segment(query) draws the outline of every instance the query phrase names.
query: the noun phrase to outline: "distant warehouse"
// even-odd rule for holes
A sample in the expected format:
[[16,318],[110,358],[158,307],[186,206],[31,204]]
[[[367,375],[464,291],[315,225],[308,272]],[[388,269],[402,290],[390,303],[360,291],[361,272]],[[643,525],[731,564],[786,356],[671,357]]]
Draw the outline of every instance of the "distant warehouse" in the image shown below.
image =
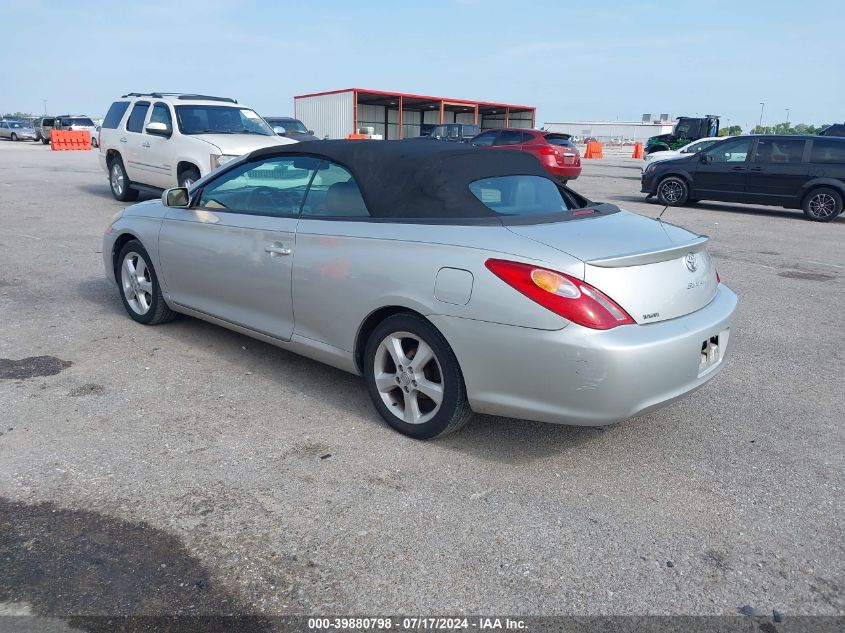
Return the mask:
[[535,123],[536,107],[529,106],[430,96],[355,88],[294,96],[294,114],[319,138],[344,138],[363,129],[367,129],[388,139],[419,137],[426,127],[442,123],[462,123],[479,125],[483,129],[502,127],[532,128]]
[[660,120],[652,120],[647,114],[641,121],[573,121],[544,123],[544,129],[554,132],[570,134],[581,139],[591,137],[604,143],[615,139],[622,140],[633,140],[639,142],[644,142],[650,137],[672,132],[675,121],[668,119],[668,115],[662,115]]

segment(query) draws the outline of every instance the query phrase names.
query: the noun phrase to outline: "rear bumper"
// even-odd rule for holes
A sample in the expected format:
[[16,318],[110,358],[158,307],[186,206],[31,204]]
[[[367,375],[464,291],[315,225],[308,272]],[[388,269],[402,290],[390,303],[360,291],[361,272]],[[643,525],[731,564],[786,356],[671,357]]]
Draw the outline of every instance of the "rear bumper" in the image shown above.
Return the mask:
[[[666,404],[702,386],[720,371],[730,349],[730,335],[737,307],[737,297],[728,287],[720,285],[713,300],[702,309],[680,318],[651,324],[622,326],[606,331],[593,330],[572,324],[560,330],[546,331],[443,316],[429,317],[450,342],[461,365],[471,406],[475,412],[541,421],[577,425],[602,425],[611,424]],[[702,343],[714,336],[720,336],[718,360],[703,372],[700,364]]]
[[544,165],[544,167],[551,176],[560,179],[573,180],[578,178],[581,174],[582,168],[580,164],[576,165],[567,165],[563,166],[557,165],[552,166],[548,165]]

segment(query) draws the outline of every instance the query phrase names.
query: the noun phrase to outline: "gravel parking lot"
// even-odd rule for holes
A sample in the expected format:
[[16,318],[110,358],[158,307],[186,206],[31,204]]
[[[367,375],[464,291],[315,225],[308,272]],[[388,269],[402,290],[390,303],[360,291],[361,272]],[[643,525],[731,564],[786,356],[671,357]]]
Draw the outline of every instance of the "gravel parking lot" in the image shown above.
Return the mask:
[[[460,433],[432,442],[413,441],[390,430],[373,409],[361,379],[189,317],[152,329],[127,318],[115,287],[104,278],[100,252],[102,231],[121,204],[113,199],[94,152],[53,152],[42,144],[0,142],[0,603],[44,615],[127,613],[288,613],[734,614],[745,605],[764,613],[839,615],[845,613],[843,314],[845,310],[845,215],[828,224],[806,222],[800,211],[710,203],[667,210],[663,219],[709,235],[721,278],[741,296],[741,322],[731,338],[732,358],[722,374],[696,393],[660,411],[605,429],[577,428],[479,416]],[[575,190],[653,217],[662,210],[639,193],[640,162],[620,155],[586,163]]]

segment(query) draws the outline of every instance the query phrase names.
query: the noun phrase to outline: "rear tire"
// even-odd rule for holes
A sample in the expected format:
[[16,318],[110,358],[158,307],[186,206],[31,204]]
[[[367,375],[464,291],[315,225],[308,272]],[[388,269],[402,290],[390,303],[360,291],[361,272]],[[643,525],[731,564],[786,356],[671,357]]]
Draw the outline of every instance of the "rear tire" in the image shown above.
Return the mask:
[[120,201],[132,201],[137,200],[140,192],[130,187],[130,182],[120,157],[114,157],[109,164],[109,182],[112,193],[115,198]]
[[116,262],[115,276],[124,306],[130,317],[137,322],[146,325],[155,325],[172,320],[176,315],[165,302],[157,276],[147,252],[138,240],[131,240],[122,247]]
[[441,333],[429,322],[420,316],[412,313],[399,313],[389,317],[377,326],[367,342],[363,362],[364,378],[375,407],[391,427],[403,434],[418,439],[429,439],[453,432],[465,425],[472,415],[461,370],[452,349]]
[[16,142],[18,139],[17,135],[14,133],[12,133],[10,137],[10,140],[14,142]]
[[659,183],[657,189],[657,197],[661,204],[668,206],[682,206],[687,202],[689,195],[689,188],[686,182],[682,178],[675,176],[668,176]]
[[805,196],[802,207],[806,218],[813,221],[822,222],[829,222],[843,212],[843,198],[841,193],[832,188],[823,187],[814,189]]
[[50,143],[50,140],[42,137],[41,140],[42,144],[46,144],[45,145]]

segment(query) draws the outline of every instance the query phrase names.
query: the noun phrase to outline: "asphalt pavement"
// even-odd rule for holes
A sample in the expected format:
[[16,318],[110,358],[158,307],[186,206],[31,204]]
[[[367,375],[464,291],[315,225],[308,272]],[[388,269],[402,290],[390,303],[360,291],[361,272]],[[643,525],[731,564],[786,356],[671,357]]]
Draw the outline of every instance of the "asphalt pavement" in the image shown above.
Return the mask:
[[[699,391],[659,411],[606,428],[569,427],[479,416],[461,431],[438,441],[418,442],[391,431],[372,407],[361,379],[198,320],[185,317],[160,327],[141,327],[126,316],[115,287],[103,277],[101,234],[121,204],[113,199],[94,152],[52,152],[47,145],[0,141],[0,613],[22,611],[65,620],[71,614],[262,614],[333,613],[681,614],[734,615],[743,608],[794,615],[845,615],[845,458],[842,315],[845,311],[845,215],[827,225],[805,221],[800,211],[705,202],[664,212],[663,219],[708,235],[721,278],[741,300],[731,359],[720,375]],[[584,194],[654,218],[662,209],[639,194],[639,160],[612,156],[585,163],[583,176],[571,185]]]

